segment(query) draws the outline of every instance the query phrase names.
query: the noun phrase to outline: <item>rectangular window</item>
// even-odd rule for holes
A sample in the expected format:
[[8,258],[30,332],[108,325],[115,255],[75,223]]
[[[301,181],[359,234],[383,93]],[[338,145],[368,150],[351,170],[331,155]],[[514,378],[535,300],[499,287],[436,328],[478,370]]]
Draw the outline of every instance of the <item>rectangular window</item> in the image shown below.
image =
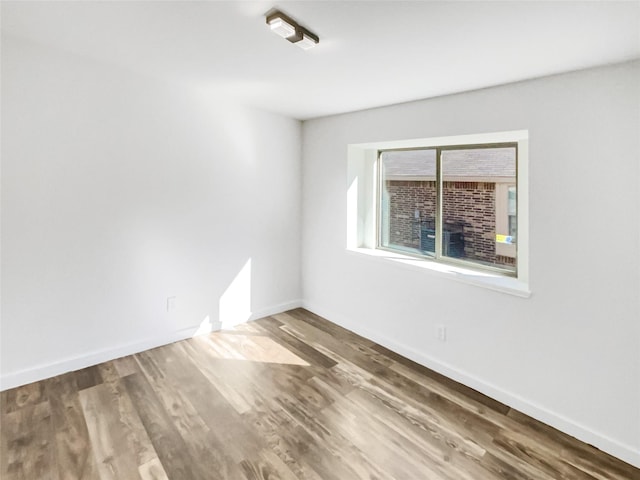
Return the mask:
[[452,263],[459,263],[478,268],[494,270],[513,275],[516,273],[516,247],[517,213],[516,193],[517,177],[517,142],[506,144],[442,146],[410,149],[380,150],[378,157],[379,179],[379,218],[378,247]]

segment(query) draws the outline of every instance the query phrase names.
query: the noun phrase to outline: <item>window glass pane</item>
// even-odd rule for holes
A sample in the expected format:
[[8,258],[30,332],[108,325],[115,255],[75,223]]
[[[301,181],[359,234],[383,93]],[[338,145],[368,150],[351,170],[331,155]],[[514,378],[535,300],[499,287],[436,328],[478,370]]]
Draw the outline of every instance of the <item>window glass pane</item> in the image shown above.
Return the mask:
[[[442,256],[462,259],[483,265],[493,266],[514,271],[516,263],[516,250],[509,231],[516,223],[515,193],[516,175],[516,147],[507,148],[490,148],[443,150],[441,154],[442,184]],[[513,187],[513,202],[510,194]]]
[[517,212],[516,203],[517,199],[515,186],[510,186],[508,189],[508,220],[509,224],[508,229],[508,235],[511,236],[511,243],[515,243],[516,239],[517,229]]
[[436,176],[436,151],[432,149],[396,151],[382,152],[380,156],[381,187],[380,246],[431,256],[435,255]]

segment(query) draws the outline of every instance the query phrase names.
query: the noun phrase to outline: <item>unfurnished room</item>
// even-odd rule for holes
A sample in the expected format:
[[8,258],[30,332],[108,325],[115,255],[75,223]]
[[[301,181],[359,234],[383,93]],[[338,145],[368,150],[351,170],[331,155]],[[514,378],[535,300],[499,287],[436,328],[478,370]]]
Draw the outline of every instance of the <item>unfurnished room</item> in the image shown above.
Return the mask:
[[0,139],[0,479],[14,480],[640,480],[640,1],[9,1],[1,0]]

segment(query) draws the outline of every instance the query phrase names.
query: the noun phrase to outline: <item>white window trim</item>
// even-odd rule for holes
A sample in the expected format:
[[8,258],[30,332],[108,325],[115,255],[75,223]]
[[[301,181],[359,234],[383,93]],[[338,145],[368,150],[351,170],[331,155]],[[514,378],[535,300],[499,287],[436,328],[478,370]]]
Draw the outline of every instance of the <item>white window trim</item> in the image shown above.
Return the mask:
[[[416,269],[466,283],[523,297],[529,297],[531,293],[529,287],[529,231],[528,130],[408,140],[374,142],[348,145],[347,220],[347,250],[358,255],[407,268]],[[518,202],[518,215],[517,222],[518,240],[517,277],[511,277],[483,270],[450,265],[432,260],[419,258],[385,250],[377,249],[377,172],[376,163],[379,150],[476,144],[518,142],[518,169],[517,180]]]

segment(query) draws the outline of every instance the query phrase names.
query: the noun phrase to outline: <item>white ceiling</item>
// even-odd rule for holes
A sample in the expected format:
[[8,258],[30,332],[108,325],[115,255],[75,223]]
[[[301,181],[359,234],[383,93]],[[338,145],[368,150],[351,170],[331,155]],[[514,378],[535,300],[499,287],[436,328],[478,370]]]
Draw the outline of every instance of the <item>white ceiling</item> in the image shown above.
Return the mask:
[[[247,2],[243,1],[35,2],[2,2],[2,34],[30,39],[54,47],[149,74],[174,80],[246,103],[300,119],[304,119],[465,91],[640,57],[640,1],[613,2],[553,2],[353,1]],[[320,45],[306,52],[270,32],[263,15],[275,6],[320,36]]]

